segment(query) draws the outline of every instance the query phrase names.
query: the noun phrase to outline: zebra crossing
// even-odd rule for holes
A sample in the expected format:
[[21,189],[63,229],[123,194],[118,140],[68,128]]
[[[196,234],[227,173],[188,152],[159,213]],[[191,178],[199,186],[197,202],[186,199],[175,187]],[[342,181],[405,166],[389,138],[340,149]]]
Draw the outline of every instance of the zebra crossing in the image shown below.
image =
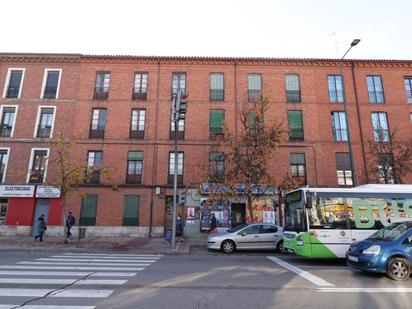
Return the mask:
[[[11,265],[0,265],[0,309],[12,309],[16,308],[35,309],[93,309],[98,301],[108,297],[113,293],[115,288],[125,284],[142,270],[161,259],[162,255],[126,254],[72,253],[64,253],[40,258],[30,261],[21,261]],[[55,298],[65,299],[69,298],[71,303],[79,303],[79,305],[60,305],[62,302],[54,303]]]

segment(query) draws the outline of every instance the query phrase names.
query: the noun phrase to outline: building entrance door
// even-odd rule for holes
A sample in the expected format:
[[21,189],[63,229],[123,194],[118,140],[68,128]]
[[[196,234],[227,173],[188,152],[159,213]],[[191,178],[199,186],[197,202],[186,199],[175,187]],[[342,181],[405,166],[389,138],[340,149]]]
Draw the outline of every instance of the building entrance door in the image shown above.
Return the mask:
[[34,213],[32,229],[32,235],[34,236],[38,234],[38,226],[39,222],[38,218],[43,214],[44,215],[46,224],[48,223],[49,202],[49,199],[37,199],[36,202],[35,213]]
[[233,228],[239,225],[247,223],[246,222],[246,205],[243,203],[234,203],[232,204],[231,205],[231,227]]

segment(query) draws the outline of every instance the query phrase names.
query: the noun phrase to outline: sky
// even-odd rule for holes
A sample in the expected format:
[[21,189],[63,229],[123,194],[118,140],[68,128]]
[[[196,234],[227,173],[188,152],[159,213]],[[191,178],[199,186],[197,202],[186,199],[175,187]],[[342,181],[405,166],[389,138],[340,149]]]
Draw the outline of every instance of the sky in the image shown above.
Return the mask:
[[17,0],[0,0],[0,52],[69,53],[77,53],[99,55],[188,56],[302,58],[341,58],[354,38],[362,40],[346,57],[353,59],[412,59],[412,45],[410,19],[412,0],[206,0]]

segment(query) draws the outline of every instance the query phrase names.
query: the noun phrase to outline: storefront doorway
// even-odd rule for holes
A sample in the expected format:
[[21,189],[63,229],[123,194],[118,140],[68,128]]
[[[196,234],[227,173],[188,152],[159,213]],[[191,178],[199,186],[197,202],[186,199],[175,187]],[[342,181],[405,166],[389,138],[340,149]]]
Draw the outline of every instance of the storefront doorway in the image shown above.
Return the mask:
[[246,205],[243,203],[232,203],[231,206],[231,227],[233,228],[239,225],[247,223],[246,222]]
[[38,231],[38,226],[39,222],[38,218],[42,215],[44,215],[46,223],[47,224],[48,223],[49,203],[49,199],[37,199],[36,202],[34,217],[33,216],[32,234],[33,236],[37,235]]

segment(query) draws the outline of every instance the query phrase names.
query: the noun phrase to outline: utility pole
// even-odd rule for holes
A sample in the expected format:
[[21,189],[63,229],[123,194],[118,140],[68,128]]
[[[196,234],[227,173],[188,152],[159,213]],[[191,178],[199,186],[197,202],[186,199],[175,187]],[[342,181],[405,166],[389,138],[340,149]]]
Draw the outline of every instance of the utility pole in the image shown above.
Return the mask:
[[187,94],[183,93],[182,89],[179,89],[178,92],[173,94],[172,105],[172,120],[174,123],[174,170],[173,193],[173,207],[172,240],[172,250],[176,250],[176,227],[177,197],[177,187],[178,165],[178,147],[177,132],[178,128],[179,120],[184,120],[186,115],[187,105]]

